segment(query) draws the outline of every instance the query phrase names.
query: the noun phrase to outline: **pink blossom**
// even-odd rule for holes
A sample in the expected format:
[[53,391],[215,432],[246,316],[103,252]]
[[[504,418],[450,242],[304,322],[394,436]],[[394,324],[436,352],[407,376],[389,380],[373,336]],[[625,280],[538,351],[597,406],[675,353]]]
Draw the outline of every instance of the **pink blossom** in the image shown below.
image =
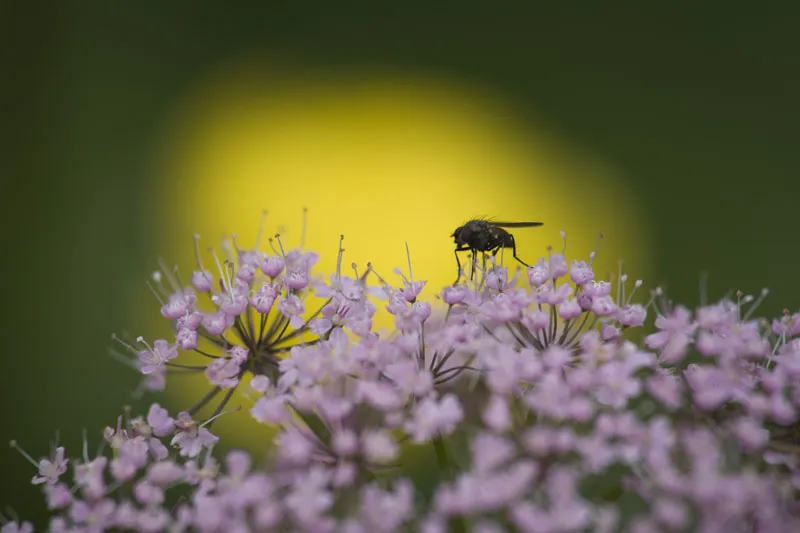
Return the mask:
[[594,273],[590,265],[589,265],[584,261],[573,260],[570,269],[570,278],[577,286],[582,286],[594,279]]
[[206,368],[206,375],[212,384],[225,388],[235,387],[239,383],[242,366],[247,362],[248,350],[240,346],[235,346],[228,350],[228,357],[221,357],[213,360]]
[[174,427],[174,419],[169,416],[167,410],[163,408],[157,403],[153,403],[149,409],[147,417],[147,422],[152,428],[153,434],[159,437],[164,437],[172,434]]
[[198,345],[198,335],[197,331],[186,329],[179,329],[176,338],[176,343],[177,347],[186,350],[194,350]]
[[458,423],[462,420],[464,413],[460,403],[455,395],[448,394],[437,400],[429,397],[421,401],[414,411],[413,418],[407,422],[406,429],[415,441],[419,443],[430,440],[439,434],[447,435],[453,431]]
[[264,314],[269,312],[279,294],[279,288],[273,283],[264,283],[253,296],[250,297],[249,304],[259,313]]
[[305,312],[305,308],[303,300],[295,294],[291,294],[287,297],[280,297],[278,301],[278,309],[284,316],[290,319],[290,324],[293,328],[297,329],[301,327],[305,324],[305,320],[300,315]]
[[550,279],[549,265],[543,257],[539,259],[536,265],[529,267],[527,273],[531,285],[538,288]]
[[41,459],[38,464],[38,475],[32,479],[32,484],[39,484],[46,483],[49,485],[55,485],[58,481],[60,476],[66,472],[69,459],[65,459],[65,451],[64,447],[57,447],[50,459]]
[[178,357],[176,346],[170,346],[166,340],[159,339],[154,342],[153,348],[148,347],[146,350],[139,351],[139,357],[140,371],[145,375],[154,373],[159,369],[164,367],[168,362]]
[[462,303],[466,297],[468,290],[466,286],[462,285],[455,286],[448,286],[443,289],[441,295],[444,302],[449,305],[454,305]]
[[176,425],[179,431],[175,435],[171,441],[171,444],[180,448],[180,456],[193,458],[198,456],[204,447],[210,449],[218,442],[219,438],[193,420],[189,414],[185,412],[180,412],[176,421]]
[[204,270],[202,271],[195,271],[192,273],[191,280],[192,285],[200,292],[210,292],[213,288],[213,279],[209,270]]
[[169,296],[168,303],[161,307],[161,313],[165,318],[172,319],[177,319],[191,311],[195,301],[196,301],[196,297],[190,293],[175,293]]
[[285,264],[283,257],[279,256],[268,256],[263,259],[260,266],[261,269],[264,274],[271,278],[276,278],[283,271]]
[[223,334],[227,329],[233,326],[234,322],[234,317],[220,310],[216,313],[203,315],[202,324],[209,334],[215,336]]
[[389,433],[384,430],[371,430],[363,433],[361,437],[362,447],[362,452],[367,460],[372,463],[381,464],[393,461],[399,453],[399,447],[394,439]]

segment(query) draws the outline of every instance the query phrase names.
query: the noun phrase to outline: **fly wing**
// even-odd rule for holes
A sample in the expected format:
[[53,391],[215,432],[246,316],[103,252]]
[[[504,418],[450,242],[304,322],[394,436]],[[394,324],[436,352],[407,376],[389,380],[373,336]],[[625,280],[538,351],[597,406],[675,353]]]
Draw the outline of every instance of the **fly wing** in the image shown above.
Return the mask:
[[517,228],[534,227],[543,225],[543,222],[502,222],[490,221],[490,224],[500,227],[511,228]]

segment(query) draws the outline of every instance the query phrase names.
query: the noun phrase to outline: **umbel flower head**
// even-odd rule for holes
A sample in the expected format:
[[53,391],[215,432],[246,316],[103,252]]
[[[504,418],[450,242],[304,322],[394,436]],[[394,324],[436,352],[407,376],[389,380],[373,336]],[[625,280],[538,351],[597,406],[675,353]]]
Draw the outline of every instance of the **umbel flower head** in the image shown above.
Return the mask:
[[[141,348],[126,345],[137,357],[138,368],[147,378],[145,386],[152,390],[164,389],[167,371],[204,372],[212,389],[186,412],[193,415],[222,395],[212,416],[221,412],[247,373],[276,381],[287,352],[301,346],[310,346],[328,338],[335,329],[343,329],[356,336],[370,336],[375,307],[366,297],[364,275],[352,278],[341,274],[341,242],[337,271],[327,284],[320,280],[312,280],[311,270],[318,260],[318,254],[300,249],[285,251],[279,235],[269,239],[270,254],[259,250],[261,230],[255,248],[249,250],[240,248],[235,236],[223,246],[223,259],[214,249],[208,249],[216,270],[205,269],[199,244],[199,236],[195,235],[196,269],[192,272],[190,284],[182,283],[176,271],[164,267],[153,275],[153,290],[161,305],[161,315],[170,321],[175,332],[174,339],[159,339],[150,344],[140,337],[137,341]],[[307,296],[312,291],[326,300],[309,318],[305,319]],[[198,355],[205,359],[205,365],[176,363],[179,352]]]
[[[760,301],[741,295],[693,310],[667,302],[658,289],[644,306],[632,301],[640,280],[626,296],[623,272],[614,281],[595,279],[592,255],[572,260],[551,250],[522,276],[491,260],[471,282],[449,286],[430,298],[426,281],[415,278],[410,259],[393,286],[370,265],[350,277],[343,274],[341,241],[336,273],[325,282],[311,274],[318,255],[301,249],[285,251],[277,236],[268,252],[241,249],[235,240],[208,271],[199,257],[189,285],[167,268],[155,279],[163,314],[175,327],[175,337],[130,346],[150,389],[164,388],[169,372],[204,372],[210,392],[187,410],[172,414],[155,402],[144,416],[123,416],[103,434],[107,453],[68,458],[61,446],[39,462],[24,454],[39,470],[32,483],[42,486],[51,515],[50,531],[137,530],[141,531],[478,532],[549,532],[800,531],[800,425],[800,313],[762,321],[751,317]],[[247,373],[252,376],[246,391],[256,399],[248,408],[252,421],[278,427],[275,446],[264,458],[236,449],[219,458],[212,423],[220,415]],[[626,330],[644,325],[648,311],[655,314],[655,329],[639,344],[625,338]],[[389,334],[373,332],[372,319],[380,306],[395,319]],[[2,532],[27,531],[30,525],[10,518]],[[195,417],[224,390],[223,397],[205,420]],[[311,293],[325,302],[317,309],[305,308]],[[191,352],[206,365],[184,364]],[[436,473],[423,479],[417,474],[420,460],[424,470]]]

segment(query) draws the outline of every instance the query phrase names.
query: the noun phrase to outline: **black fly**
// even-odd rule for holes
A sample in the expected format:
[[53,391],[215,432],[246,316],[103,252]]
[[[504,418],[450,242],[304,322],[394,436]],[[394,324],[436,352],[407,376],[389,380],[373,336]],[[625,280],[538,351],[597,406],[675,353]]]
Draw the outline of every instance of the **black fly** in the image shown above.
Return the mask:
[[459,259],[458,252],[465,251],[471,251],[473,256],[470,280],[474,276],[476,252],[491,252],[494,257],[501,248],[511,248],[514,258],[525,266],[530,266],[517,256],[514,236],[503,228],[520,228],[542,226],[542,222],[499,222],[483,220],[471,220],[456,229],[452,235],[456,243],[455,255],[458,267],[457,284],[461,276],[461,264]]

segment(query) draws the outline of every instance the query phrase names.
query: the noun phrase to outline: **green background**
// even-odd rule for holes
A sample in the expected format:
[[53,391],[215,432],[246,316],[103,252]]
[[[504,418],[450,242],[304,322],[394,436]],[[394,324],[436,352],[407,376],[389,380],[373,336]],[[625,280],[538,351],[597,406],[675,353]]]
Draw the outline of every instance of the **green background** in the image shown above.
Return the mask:
[[[62,442],[76,450],[83,426],[93,435],[115,419],[139,378],[107,355],[110,333],[137,329],[133,308],[150,296],[143,283],[161,252],[149,240],[158,229],[148,205],[155,202],[150,160],[162,119],[212,69],[244,54],[263,54],[314,67],[403,67],[476,82],[510,98],[560,136],[603,157],[622,171],[653,229],[657,283],[665,284],[674,300],[697,303],[699,271],[707,270],[712,297],[736,288],[752,293],[767,285],[772,291],[762,310],[773,315],[800,302],[797,201],[800,73],[797,3],[754,3],[739,7],[728,2],[661,3],[523,3],[526,7],[478,7],[479,2],[354,4],[256,2],[211,8],[202,3],[122,3],[103,1],[37,3],[0,1],[0,51],[2,58],[0,157],[4,314],[2,321],[3,440],[15,438],[37,458],[47,453],[47,442],[59,428]],[[1,506],[10,505],[23,517],[40,517],[44,507],[38,489],[27,484],[35,471],[10,449],[0,454]]]

